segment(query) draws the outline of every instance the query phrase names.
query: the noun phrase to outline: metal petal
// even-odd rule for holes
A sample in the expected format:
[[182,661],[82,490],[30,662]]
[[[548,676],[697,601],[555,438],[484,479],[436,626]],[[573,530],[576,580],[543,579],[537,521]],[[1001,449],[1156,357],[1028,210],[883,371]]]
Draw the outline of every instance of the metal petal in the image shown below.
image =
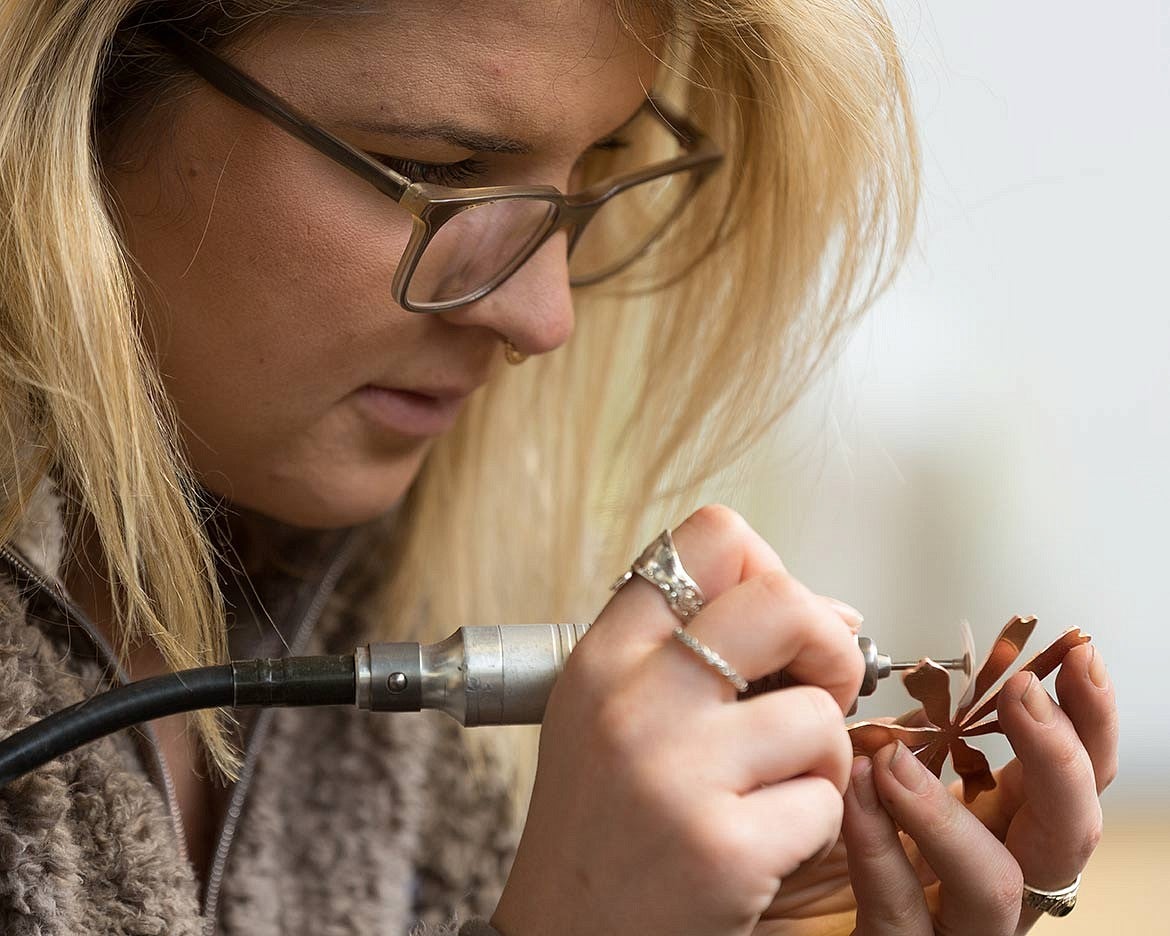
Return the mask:
[[1058,637],[1055,641],[1025,664],[1020,670],[1034,673],[1038,679],[1043,679],[1059,666],[1068,652],[1075,647],[1091,641],[1091,636],[1074,627],[1067,630]]
[[955,770],[962,779],[965,802],[972,802],[981,792],[994,789],[997,785],[985,755],[962,740],[957,738],[950,746],[951,759]]
[[[1039,680],[1045,678],[1061,663],[1065,655],[1074,647],[1090,641],[1091,637],[1087,634],[1082,634],[1078,628],[1070,628],[1021,668],[1018,672],[1033,672]],[[998,691],[968,717],[964,719],[964,724],[975,724],[981,721],[996,708],[999,691]]]
[[942,739],[922,751],[918,752],[919,759],[936,777],[940,776],[950,748],[951,739]]
[[899,740],[912,750],[917,751],[933,743],[947,740],[946,736],[935,727],[909,727],[893,724],[870,722],[857,722],[846,727],[848,731],[855,755],[864,755],[872,757],[879,750],[889,744]]
[[1002,729],[997,718],[993,718],[972,727],[963,727],[960,733],[960,737],[966,738],[980,736],[997,733],[1002,733]]
[[949,734],[951,728],[950,693],[949,689],[950,679],[949,672],[928,659],[924,659],[916,666],[907,672],[903,679],[904,685],[909,694],[922,703],[926,715],[933,724]]
[[1037,619],[1033,616],[1024,617],[1014,616],[1002,629],[986,659],[976,674],[972,690],[968,693],[970,700],[960,707],[955,716],[955,722],[963,723],[967,713],[999,679],[1019,656],[1025,643],[1035,628]]

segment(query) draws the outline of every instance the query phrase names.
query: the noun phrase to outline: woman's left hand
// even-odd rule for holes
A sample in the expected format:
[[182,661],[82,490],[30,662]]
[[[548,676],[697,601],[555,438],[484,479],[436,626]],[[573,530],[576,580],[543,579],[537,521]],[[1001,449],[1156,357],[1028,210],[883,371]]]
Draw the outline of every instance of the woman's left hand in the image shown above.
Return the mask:
[[[1117,768],[1118,720],[1114,692],[1099,651],[1089,643],[1067,653],[1056,681],[1059,707],[1031,674],[1016,674],[1005,686],[998,701],[999,721],[1017,756],[999,772],[997,789],[980,795],[968,809],[904,747],[889,745],[872,759],[857,758],[846,797],[843,833],[850,879],[857,906],[855,936],[935,936],[1017,936],[1028,931],[1042,914],[1022,905],[1022,884],[1049,891],[1068,886],[1084,868],[1101,836],[1102,821],[1099,794],[1113,779]],[[899,828],[913,841],[904,845]]]

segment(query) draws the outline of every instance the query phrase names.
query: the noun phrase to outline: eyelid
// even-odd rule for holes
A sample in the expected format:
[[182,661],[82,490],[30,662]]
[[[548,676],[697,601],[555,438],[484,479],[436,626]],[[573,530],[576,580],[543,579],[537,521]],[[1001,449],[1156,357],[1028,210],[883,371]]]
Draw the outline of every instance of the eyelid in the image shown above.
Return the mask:
[[[449,169],[460,167],[469,170],[473,167],[482,167],[483,163],[474,156],[448,163],[442,163],[428,162],[389,154],[367,151],[367,155],[382,163],[389,162],[407,163],[427,169]],[[601,140],[591,145],[580,158],[584,158],[587,153],[593,151],[613,151],[627,148],[631,145],[629,141],[616,136]]]
[[614,150],[627,148],[631,145],[630,141],[617,137],[610,137],[593,144],[589,150]]
[[458,187],[468,186],[486,174],[490,167],[485,163],[473,157],[455,163],[445,164],[426,163],[399,157],[383,156],[370,153],[375,160],[417,182],[429,182]]

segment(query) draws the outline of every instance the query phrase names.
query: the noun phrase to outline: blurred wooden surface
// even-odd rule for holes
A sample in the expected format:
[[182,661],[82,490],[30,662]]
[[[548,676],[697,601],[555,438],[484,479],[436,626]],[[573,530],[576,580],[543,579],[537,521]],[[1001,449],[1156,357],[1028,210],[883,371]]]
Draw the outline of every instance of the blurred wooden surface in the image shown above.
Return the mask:
[[[1103,838],[1083,876],[1076,907],[1070,916],[1059,918],[1044,917],[1030,932],[1028,936],[1170,936],[1170,798],[1146,799],[1146,809],[1139,809],[1135,804],[1117,808],[1106,802]],[[822,925],[810,924],[804,936],[849,936],[853,930],[853,913],[821,918]]]
[[1170,936],[1170,802],[1164,802],[1159,809],[1142,812],[1114,810],[1105,806],[1105,828],[1102,840],[1083,876],[1076,908],[1068,917],[1043,919],[1031,932],[1043,936]]

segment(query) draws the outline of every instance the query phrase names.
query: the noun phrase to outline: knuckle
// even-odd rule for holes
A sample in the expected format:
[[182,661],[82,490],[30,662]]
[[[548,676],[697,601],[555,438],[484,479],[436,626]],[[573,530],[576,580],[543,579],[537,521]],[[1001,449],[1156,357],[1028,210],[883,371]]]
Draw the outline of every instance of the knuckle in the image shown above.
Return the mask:
[[869,918],[882,928],[896,932],[912,932],[920,919],[921,911],[918,905],[908,900],[894,900],[880,904],[868,913]]
[[840,709],[832,695],[822,687],[816,686],[801,687],[809,720],[819,729],[844,735],[845,731],[841,716]]
[[992,875],[989,881],[987,894],[989,914],[996,920],[1013,926],[1019,915],[1023,891],[1023,874],[1018,864],[1013,860],[1004,860],[1000,873]]
[[688,519],[704,530],[706,535],[714,538],[718,541],[740,538],[748,528],[747,522],[739,512],[726,505],[718,503],[711,503],[699,507]]
[[1070,726],[1065,736],[1058,743],[1054,744],[1048,755],[1050,769],[1060,774],[1073,774],[1079,777],[1086,766],[1091,775],[1091,769],[1086,752]]
[[639,707],[622,692],[611,695],[595,708],[594,734],[599,755],[610,763],[628,760],[645,747],[645,733]]
[[859,648],[858,642],[851,637],[845,637],[843,641],[842,662],[847,678],[846,682],[850,689],[852,696],[856,696],[860,691],[866,675],[866,669],[865,658]]
[[562,673],[556,684],[580,686],[582,691],[588,692],[605,684],[604,677],[610,670],[613,664],[608,658],[599,636],[601,630],[591,628],[566,660]]
[[964,808],[938,782],[930,785],[927,791],[921,795],[923,808],[920,820],[924,826],[928,824],[931,830],[931,835],[941,841],[962,842],[968,829],[965,821]]
[[836,841],[841,829],[844,812],[844,801],[840,792],[831,781],[816,775],[805,775],[789,782],[799,783],[798,797],[788,801],[792,812],[785,816],[777,816],[778,822],[787,819],[787,836],[792,860],[797,863],[814,855],[826,845]]
[[822,820],[822,824],[813,843],[817,852],[826,845],[838,841],[842,827],[844,816],[844,801],[841,790],[832,781],[822,778],[814,778],[820,781],[815,786],[818,802],[816,807]]
[[[847,730],[842,722],[833,754],[838,793],[843,795],[848,785],[854,754],[853,746]],[[839,707],[834,710],[840,712]]]
[[754,843],[736,823],[727,821],[727,817],[710,810],[694,810],[682,819],[680,828],[682,846],[692,857],[711,869],[726,873],[732,869],[750,865],[753,860]]
[[840,710],[830,693],[819,686],[799,685],[779,690],[774,693],[776,704],[773,711],[777,723],[776,729],[780,736],[797,732],[805,732],[826,735],[831,732],[846,734]]
[[823,816],[827,819],[827,823],[831,830],[833,840],[835,840],[842,824],[844,813],[844,801],[840,790],[829,780],[822,778],[814,778],[821,781],[814,786],[821,801],[819,807]]
[[605,640],[601,632],[592,628],[567,658],[562,673],[555,681],[549,698],[565,696],[571,697],[573,706],[580,708],[599,706],[603,700],[616,700],[621,692],[628,688],[634,672],[628,644],[618,644]]
[[848,854],[851,860],[855,859],[864,867],[880,867],[899,858],[899,852],[904,853],[901,846],[895,841],[884,836],[866,835],[850,841]]
[[811,603],[803,602],[802,588],[797,580],[784,569],[771,569],[757,575],[754,580],[755,586],[765,591],[771,601],[778,605],[798,604],[798,609],[803,619],[812,610]]
[[1116,755],[1112,755],[1103,765],[1097,775],[1097,784],[1099,789],[1103,790],[1111,784],[1116,778],[1118,771],[1118,759]]
[[1100,843],[1103,835],[1103,815],[1098,801],[1094,812],[1083,834],[1080,850],[1080,854],[1076,856],[1082,866],[1086,864]]
[[[787,571],[763,573],[762,575],[782,575],[772,586],[777,594],[786,604],[806,642],[817,643],[836,651],[843,651],[847,646],[851,652],[857,648],[852,634],[836,613],[828,610],[823,600]],[[860,660],[860,652],[856,654]]]
[[753,586],[761,590],[769,603],[775,606],[777,613],[783,613],[783,626],[789,637],[802,646],[831,643],[840,638],[840,646],[854,646],[849,630],[839,623],[835,615],[827,611],[822,601],[806,586],[783,567],[761,572],[752,579]]
[[777,704],[773,711],[776,724],[775,731],[778,737],[799,733],[820,738],[823,742],[810,748],[808,756],[810,763],[800,765],[807,772],[815,771],[833,787],[835,799],[839,800],[847,786],[853,757],[852,745],[839,707],[833,697],[824,689],[814,686],[797,686],[776,692]]

